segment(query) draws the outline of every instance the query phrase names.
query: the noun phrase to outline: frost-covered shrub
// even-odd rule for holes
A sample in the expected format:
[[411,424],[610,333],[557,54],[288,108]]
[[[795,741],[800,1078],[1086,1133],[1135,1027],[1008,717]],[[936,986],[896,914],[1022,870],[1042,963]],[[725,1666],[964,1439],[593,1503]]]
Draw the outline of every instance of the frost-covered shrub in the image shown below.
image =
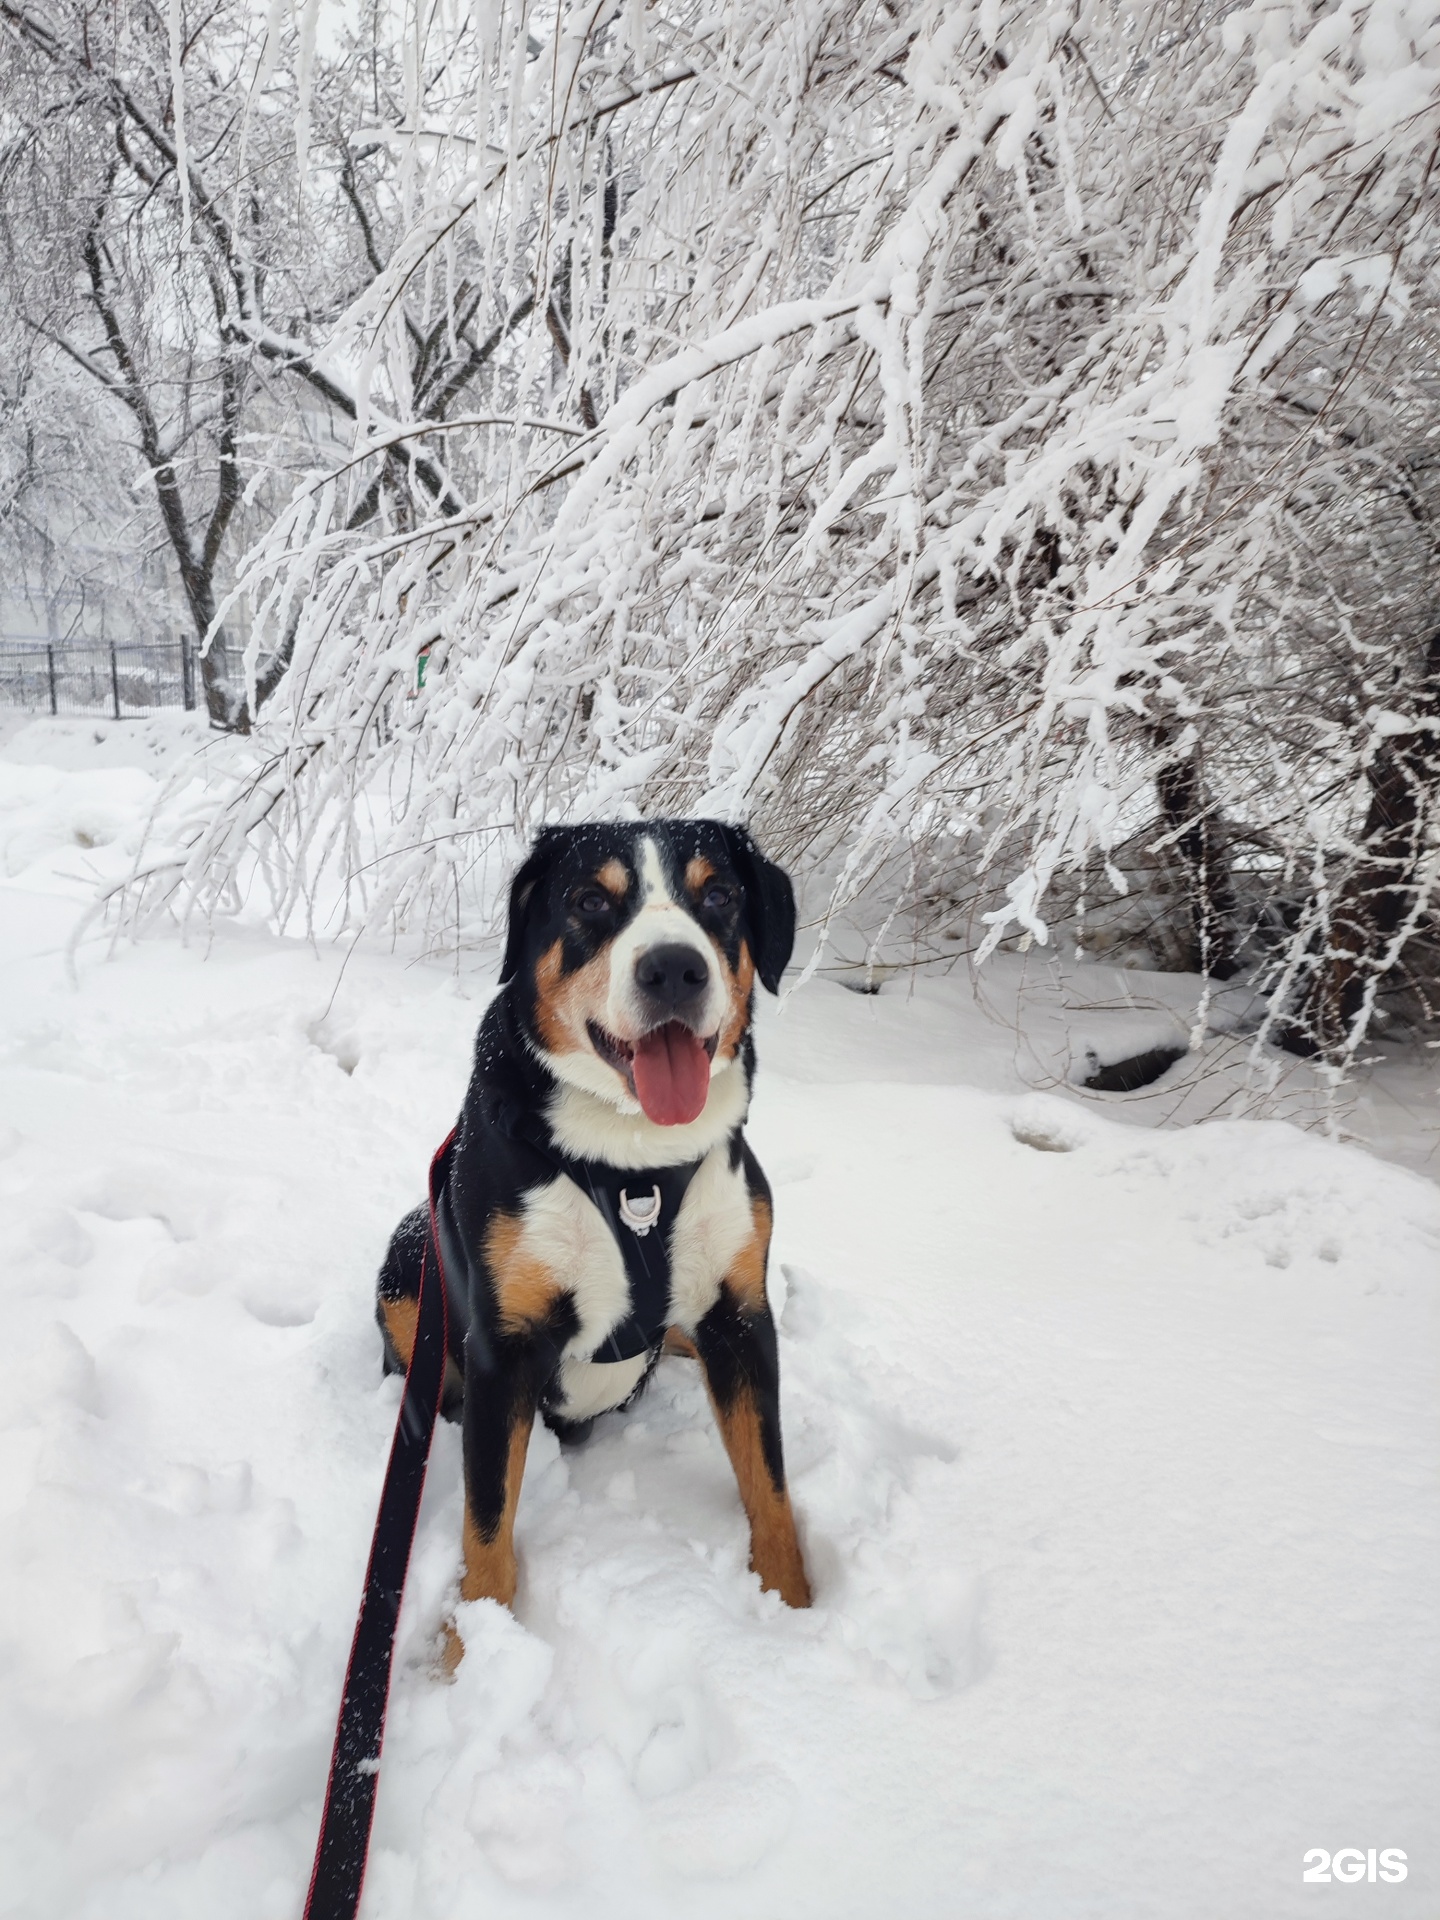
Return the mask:
[[[194,903],[218,902],[258,839],[282,915],[305,902],[325,865],[349,878],[350,915],[440,926],[462,913],[468,872],[544,818],[655,809],[751,815],[780,855],[833,871],[836,901],[856,901],[880,867],[971,845],[976,889],[998,888],[981,950],[1017,933],[1045,942],[1056,876],[1088,870],[1120,892],[1116,851],[1154,820],[1186,879],[1174,941],[1216,973],[1238,964],[1227,848],[1259,844],[1281,887],[1307,899],[1273,973],[1276,1019],[1334,1052],[1355,1044],[1373,986],[1424,920],[1434,875],[1427,637],[1435,625],[1436,161],[1440,43],[1433,4],[1137,8],[1022,0],[696,0],[598,13],[560,2],[544,31],[513,9],[430,11],[411,23],[404,86],[355,137],[392,166],[374,214],[381,269],[336,325],[323,364],[355,400],[355,453],[307,474],[243,576],[257,611],[254,641],[290,662],[262,729],[266,755],[219,803],[177,872]],[[1373,769],[1399,754],[1413,818],[1377,853]],[[436,345],[476,370],[463,413],[436,405]],[[1371,866],[1390,876],[1378,919]]]

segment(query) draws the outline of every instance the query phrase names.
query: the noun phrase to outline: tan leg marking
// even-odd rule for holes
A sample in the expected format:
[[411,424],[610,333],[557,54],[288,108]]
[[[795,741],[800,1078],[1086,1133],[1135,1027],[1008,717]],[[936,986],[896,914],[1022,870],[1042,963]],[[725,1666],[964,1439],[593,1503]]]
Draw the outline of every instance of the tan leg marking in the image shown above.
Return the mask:
[[418,1323],[418,1300],[405,1296],[394,1299],[381,1299],[380,1304],[388,1336],[397,1354],[407,1369],[412,1358]]
[[475,1524],[467,1503],[463,1531],[464,1570],[461,1586],[462,1599],[493,1598],[508,1606],[513,1600],[517,1581],[517,1565],[513,1539],[515,1519],[534,1414],[526,1412],[511,1429],[507,1462],[505,1505],[492,1537],[487,1538]]
[[484,1243],[486,1259],[492,1276],[501,1325],[505,1332],[518,1335],[544,1322],[563,1289],[548,1265],[523,1250],[523,1222],[516,1216],[497,1211],[487,1226]]
[[689,1337],[679,1327],[671,1326],[666,1331],[663,1346],[664,1354],[674,1357],[681,1357],[693,1360],[699,1360],[698,1351]]
[[[527,1411],[511,1429],[507,1464],[505,1506],[492,1538],[488,1538],[475,1524],[466,1501],[462,1537],[464,1566],[461,1583],[462,1600],[493,1599],[508,1607],[513,1603],[518,1580],[518,1567],[514,1545],[514,1525],[534,1415]],[[463,1656],[464,1646],[452,1623],[447,1622],[441,1659],[444,1670],[453,1673]]]
[[715,1405],[716,1418],[732,1465],[751,1530],[750,1568],[759,1575],[763,1590],[778,1591],[787,1606],[807,1609],[812,1601],[787,1489],[776,1490],[764,1457],[759,1414],[752,1394],[746,1389],[725,1412]]
[[[764,1456],[759,1411],[752,1393],[745,1389],[725,1412],[711,1399],[751,1529],[751,1567],[760,1577],[763,1589],[778,1591],[789,1606],[803,1608],[812,1603],[787,1488],[776,1488]],[[765,1275],[773,1212],[763,1197],[752,1198],[753,1234],[733,1260],[724,1288],[749,1312],[763,1312],[766,1306]]]

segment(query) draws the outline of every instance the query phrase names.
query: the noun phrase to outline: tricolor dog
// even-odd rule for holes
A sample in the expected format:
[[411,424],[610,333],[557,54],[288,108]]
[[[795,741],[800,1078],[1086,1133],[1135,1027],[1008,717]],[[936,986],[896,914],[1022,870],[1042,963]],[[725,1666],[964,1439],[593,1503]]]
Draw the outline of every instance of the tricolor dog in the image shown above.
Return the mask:
[[565,1442],[582,1440],[596,1416],[635,1398],[665,1345],[698,1358],[751,1527],[751,1564],[763,1585],[797,1608],[811,1600],[782,1465],[776,1333],[765,1295],[771,1192],[743,1134],[755,1062],[751,1028],[755,979],[774,993],[794,945],[795,911],[791,883],[742,830],[713,821],[666,821],[545,829],[513,880],[502,985],[478,1029],[473,1071],[453,1140],[431,1180],[435,1215],[418,1208],[396,1230],[378,1280],[378,1315],[389,1369],[407,1366],[414,1342],[421,1263],[439,1246],[450,1325],[445,1410],[462,1418],[465,1483],[462,1596],[512,1602],[517,1586],[514,1525],[530,1430],[537,1411]]

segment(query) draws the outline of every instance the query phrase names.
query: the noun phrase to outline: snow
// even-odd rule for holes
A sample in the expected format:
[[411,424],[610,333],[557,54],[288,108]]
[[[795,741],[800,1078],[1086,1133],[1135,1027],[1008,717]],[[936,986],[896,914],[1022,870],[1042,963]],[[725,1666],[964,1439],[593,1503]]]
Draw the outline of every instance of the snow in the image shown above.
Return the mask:
[[[571,1455],[536,1430],[519,1514],[522,1585],[514,1618],[485,1602],[460,1610],[469,1652],[452,1687],[427,1671],[433,1636],[455,1589],[460,1521],[458,1434],[439,1432],[405,1610],[366,1905],[367,1920],[870,1916],[1275,1920],[1352,1908],[1363,1895],[1300,1883],[1307,1848],[1403,1847],[1410,1877],[1378,1896],[1389,1914],[1440,1908],[1434,1599],[1437,1583],[1435,1364],[1440,1195],[1415,1172],[1274,1120],[1187,1125],[1209,1077],[1099,1100],[1067,1091],[1064,1053],[1113,1057],[1126,981],[1145,1046],[1187,1023],[1180,988],[1106,967],[1071,972],[1098,1011],[1064,1013],[1045,972],[999,958],[979,999],[958,979],[889,977],[873,999],[819,976],[763,1016],[752,1140],[775,1186],[786,1446],[817,1606],[790,1614],[747,1573],[744,1518],[693,1367],[667,1360],[644,1401]],[[39,722],[0,752],[0,1210],[10,1388],[0,1418],[0,1913],[36,1920],[295,1920],[303,1901],[344,1661],[399,1387],[381,1379],[370,1292],[382,1247],[455,1113],[490,975],[362,946],[347,957],[232,923],[197,944],[81,942],[73,985],[62,956],[96,878],[110,878],[180,734]]]

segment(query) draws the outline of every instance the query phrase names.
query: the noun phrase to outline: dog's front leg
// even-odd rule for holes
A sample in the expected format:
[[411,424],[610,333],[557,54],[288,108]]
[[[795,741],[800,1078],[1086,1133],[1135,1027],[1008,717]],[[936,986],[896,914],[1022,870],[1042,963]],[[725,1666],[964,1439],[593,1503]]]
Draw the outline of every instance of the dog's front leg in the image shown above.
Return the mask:
[[694,1339],[719,1427],[735,1474],[751,1530],[751,1567],[760,1577],[762,1588],[777,1591],[788,1605],[802,1609],[812,1603],[785,1479],[780,1427],[778,1357],[775,1326],[767,1305],[746,1300],[726,1281],[718,1299],[696,1328]]
[[[528,1445],[538,1401],[538,1354],[528,1343],[506,1340],[497,1344],[498,1351],[476,1352],[476,1343],[467,1338],[463,1430],[465,1500],[461,1597],[467,1601],[488,1598],[509,1606],[515,1597],[518,1571],[514,1543],[514,1526]],[[458,1664],[464,1648],[453,1628],[447,1626],[444,1665],[451,1671]]]

